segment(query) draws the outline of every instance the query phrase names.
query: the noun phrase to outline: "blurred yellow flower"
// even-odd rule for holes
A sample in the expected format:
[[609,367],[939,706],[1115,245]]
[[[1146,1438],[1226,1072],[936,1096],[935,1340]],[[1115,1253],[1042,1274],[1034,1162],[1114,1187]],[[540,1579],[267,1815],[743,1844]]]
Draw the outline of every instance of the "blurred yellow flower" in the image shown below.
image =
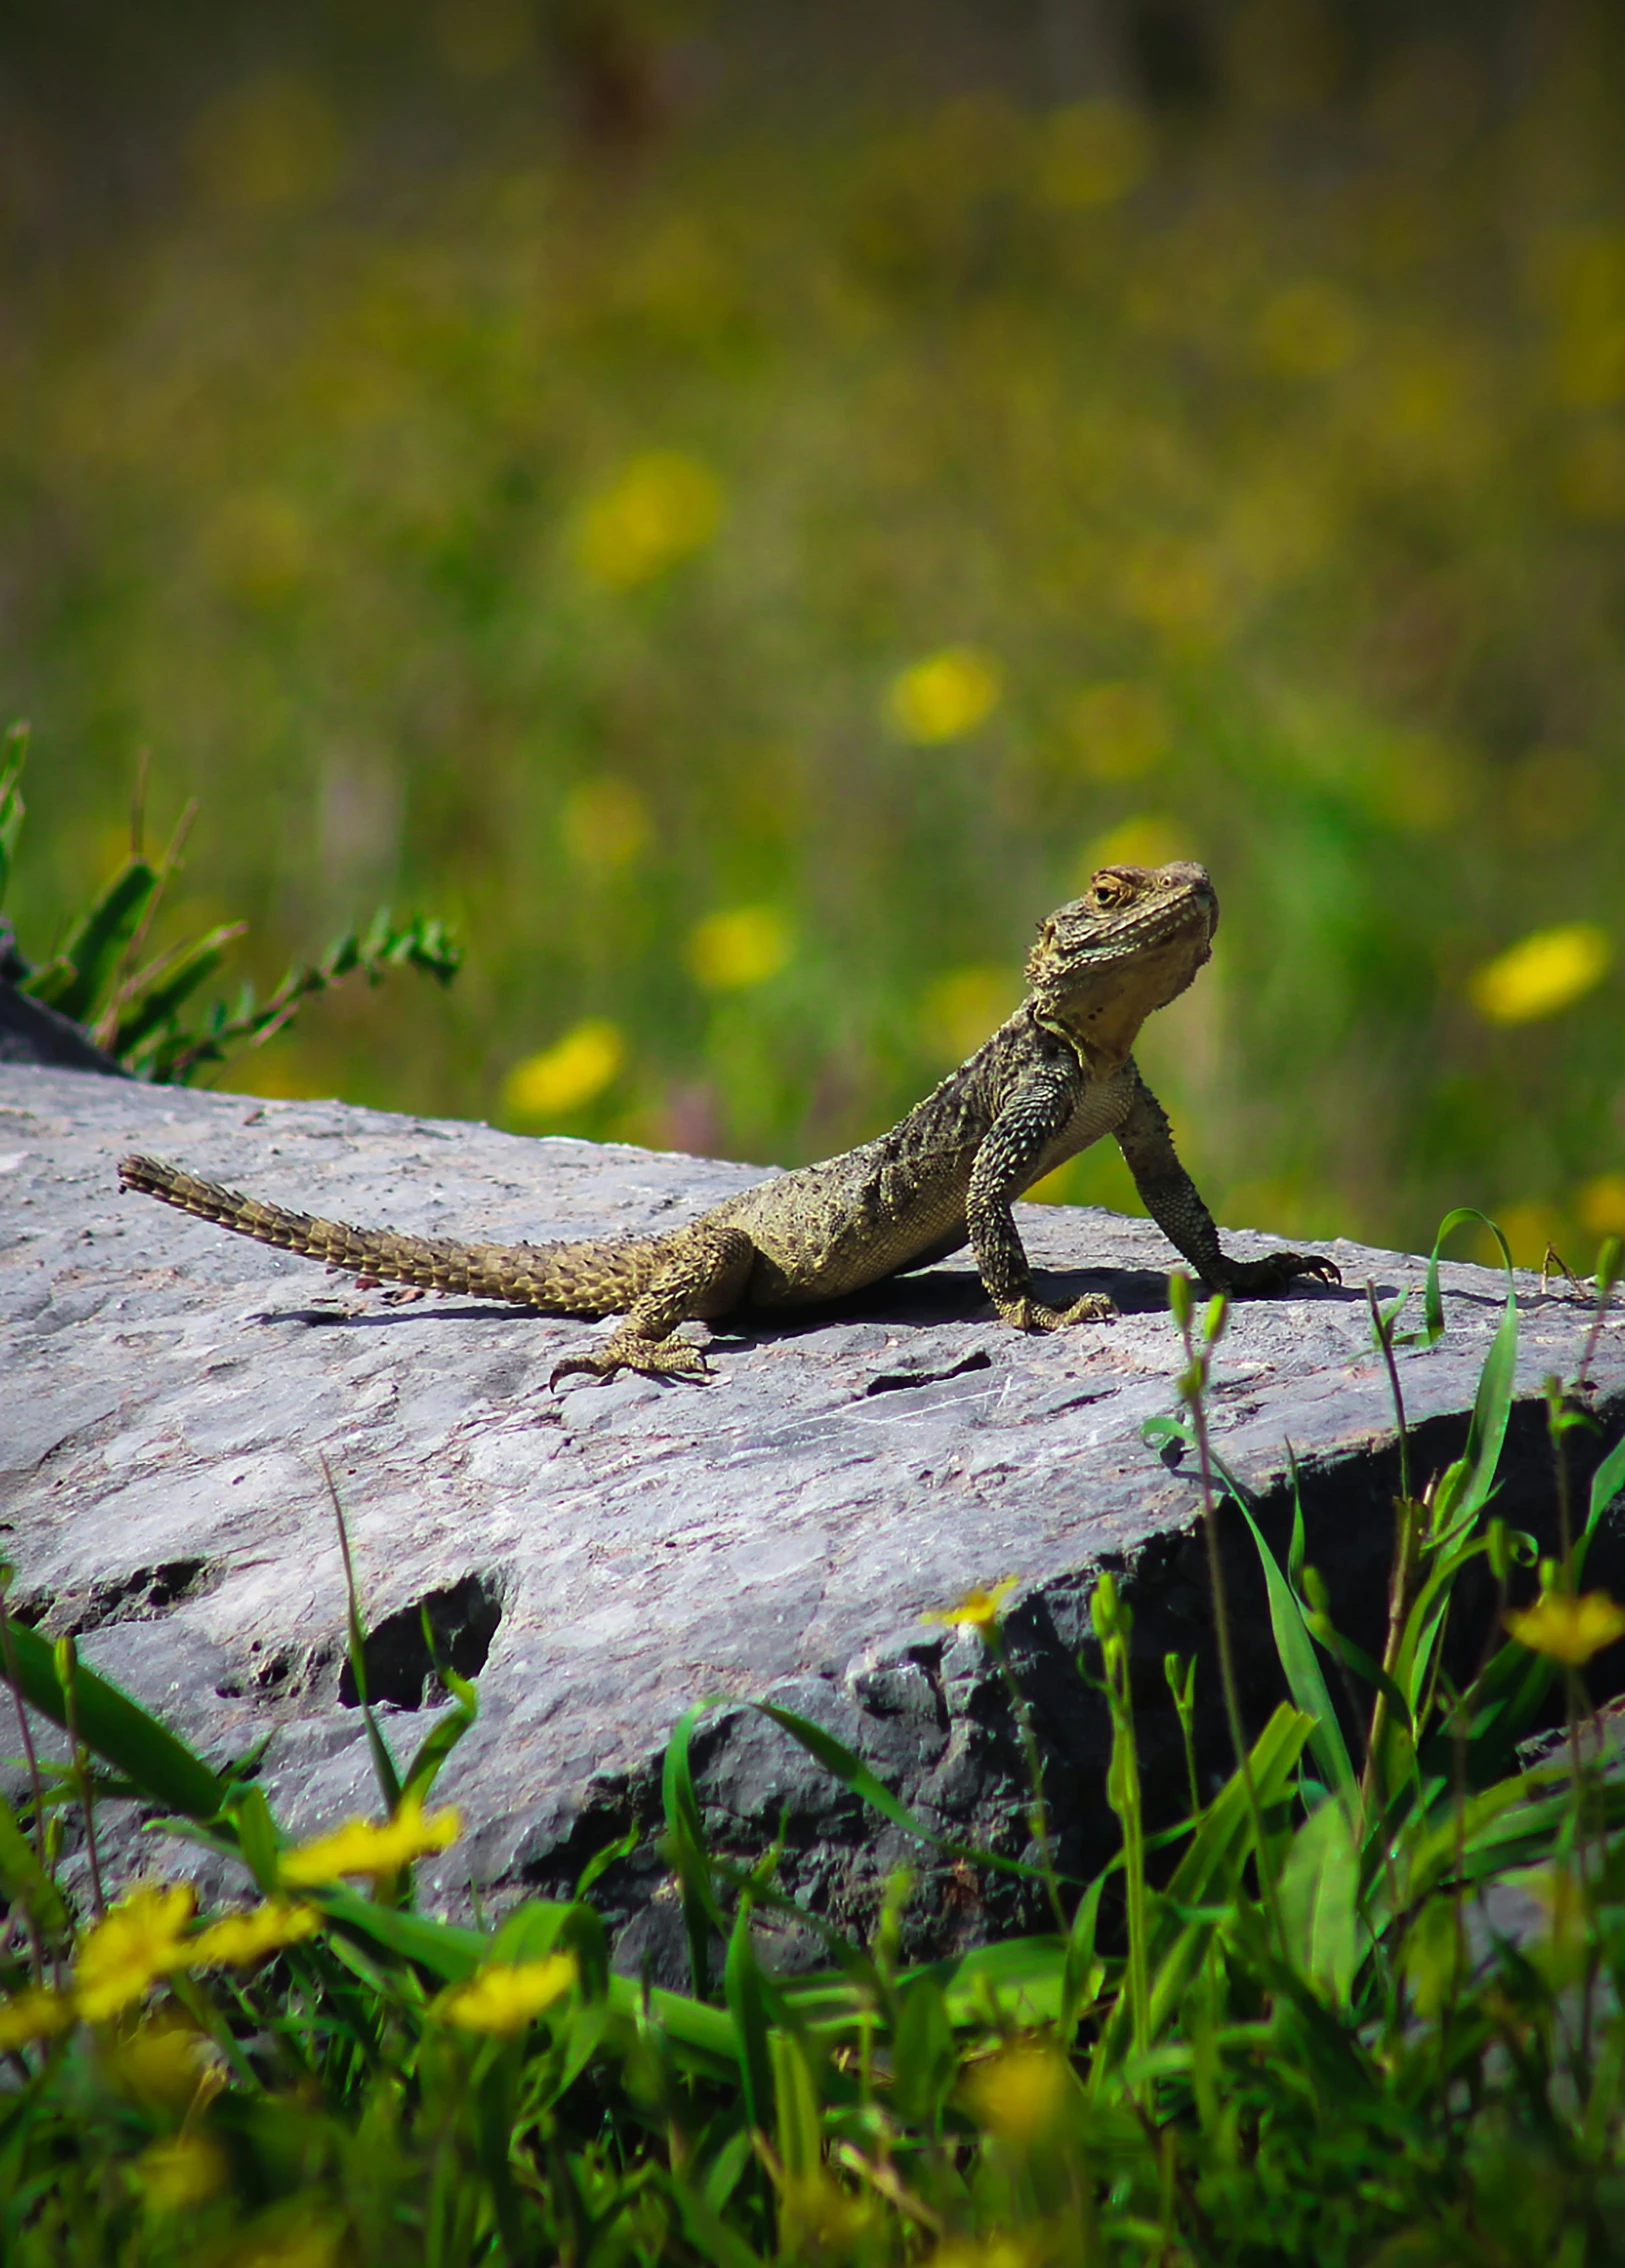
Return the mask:
[[210,2042],[176,2014],[167,2012],[156,2020],[143,2021],[127,2038],[106,2041],[98,2060],[108,2080],[120,2091],[143,2107],[156,2107],[179,2117],[194,2103],[202,2086],[210,2096],[224,2083],[225,2073]]
[[1142,181],[1150,166],[1152,151],[1149,129],[1139,113],[1113,100],[1095,99],[1067,105],[1052,113],[1044,130],[1036,183],[1041,202],[1061,209],[1099,206],[1119,200]]
[[1073,703],[1070,721],[1084,771],[1095,780],[1113,782],[1137,779],[1155,768],[1165,755],[1169,737],[1168,719],[1160,697],[1151,685],[1109,681],[1086,687]]
[[431,2011],[440,2019],[466,2029],[505,2035],[516,2034],[569,1991],[578,1977],[578,1963],[570,1954],[554,1954],[538,1961],[508,1965],[492,1964],[440,1995]]
[[888,689],[885,702],[886,722],[897,737],[917,745],[942,744],[965,736],[981,725],[997,706],[1003,691],[1003,670],[996,658],[980,648],[966,645],[946,648],[900,671]]
[[946,972],[931,983],[920,1005],[921,1031],[934,1052],[957,1061],[973,1053],[1017,1006],[1021,992],[1009,968],[990,965],[964,967]]
[[101,2021],[138,1999],[152,1982],[186,1963],[188,1955],[183,1933],[195,1907],[191,1886],[144,1883],[133,1889],[98,1921],[81,1941],[74,1967],[74,1994],[80,2011],[88,2020]]
[[220,2268],[336,2268],[349,2254],[344,2224],[299,2204],[272,2208],[220,2258]]
[[1533,932],[1475,971],[1469,980],[1469,995],[1480,1014],[1491,1023],[1511,1025],[1552,1015],[1575,1002],[1598,983],[1610,965],[1613,950],[1607,933],[1596,923],[1576,922]]
[[771,905],[757,904],[720,911],[702,919],[690,933],[685,948],[685,961],[696,982],[709,991],[744,990],[769,980],[783,968],[793,954],[793,933],[785,914]]
[[1333,285],[1312,279],[1286,288],[1271,299],[1263,311],[1258,328],[1259,349],[1266,366],[1282,376],[1309,379],[1327,376],[1344,366],[1356,352],[1362,339],[1358,313],[1349,297]]
[[964,2090],[976,2120],[1001,2139],[1025,2145],[1040,2139],[1055,2126],[1076,2086],[1065,2058],[1054,2050],[1037,2047],[1010,2048],[968,2074]]
[[241,1913],[225,1915],[200,1933],[187,1947],[188,1965],[197,1968],[219,1965],[248,1966],[282,1948],[312,1936],[320,1925],[320,1915],[311,1907],[273,1898]]
[[606,874],[631,864],[647,846],[653,830],[648,806],[635,788],[622,779],[607,775],[578,784],[565,799],[560,818],[561,833],[567,850],[575,863],[593,873]]
[[349,1875],[366,1875],[378,1880],[396,1874],[416,1858],[447,1848],[460,1833],[460,1815],[450,1808],[426,1816],[416,1799],[406,1798],[392,1818],[382,1823],[352,1820],[330,1834],[285,1854],[278,1863],[281,1880],[291,1887],[309,1887]]
[[1608,1594],[1599,1590],[1576,1598],[1552,1592],[1545,1593],[1529,1609],[1509,1611],[1504,1619],[1508,1632],[1520,1645],[1571,1667],[1581,1667],[1600,1651],[1625,1636],[1625,1609]]
[[[1504,1203],[1496,1208],[1496,1218],[1516,1266],[1539,1268],[1545,1263],[1546,1254],[1565,1238],[1565,1224],[1561,1213],[1551,1204],[1534,1199]],[[1484,1265],[1499,1265],[1502,1257],[1499,1248],[1486,1229],[1477,1238],[1477,1256]]]
[[576,1025],[551,1047],[521,1061],[508,1075],[502,1091],[502,1106],[511,1117],[543,1124],[595,1101],[619,1074],[627,1055],[624,1037],[618,1025],[604,1018],[589,1018]]
[[925,1611],[920,1618],[924,1621],[954,1627],[971,1627],[985,1636],[997,1628],[1003,1603],[1018,1586],[1020,1578],[1012,1576],[999,1581],[990,1589],[974,1588],[950,1608]]
[[134,2162],[132,2171],[147,2204],[155,2211],[165,2213],[182,2212],[202,2204],[224,2187],[230,2175],[229,2159],[217,2144],[201,2135],[183,2134],[151,2143]]
[[10,2053],[29,2043],[50,2038],[66,2029],[75,2021],[76,2009],[72,1996],[47,1989],[30,1988],[0,2000],[0,2053]]
[[1625,1173],[1614,1172],[1599,1176],[1584,1184],[1578,1194],[1576,1209],[1580,1223],[1587,1231],[1598,1236],[1625,1235]]
[[1105,866],[1134,866],[1155,867],[1193,855],[1189,833],[1169,818],[1154,812],[1135,815],[1094,839],[1085,848],[1075,870],[1076,887],[1083,889],[1095,871]]
[[718,476],[696,457],[661,449],[637,455],[622,470],[608,488],[585,506],[577,529],[577,557],[588,579],[614,591],[633,588],[650,580],[710,541],[722,514],[723,492]]

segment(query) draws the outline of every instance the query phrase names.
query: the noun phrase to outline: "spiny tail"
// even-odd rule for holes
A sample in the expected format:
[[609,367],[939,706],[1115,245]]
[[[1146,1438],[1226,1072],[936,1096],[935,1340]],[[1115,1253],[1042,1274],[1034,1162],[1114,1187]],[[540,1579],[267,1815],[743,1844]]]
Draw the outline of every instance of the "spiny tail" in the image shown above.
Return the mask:
[[509,1246],[420,1237],[390,1230],[363,1230],[262,1202],[149,1156],[129,1155],[119,1162],[120,1187],[138,1191],[240,1234],[366,1276],[423,1288],[474,1294],[560,1314],[599,1315],[625,1310],[651,1283],[665,1258],[668,1238]]

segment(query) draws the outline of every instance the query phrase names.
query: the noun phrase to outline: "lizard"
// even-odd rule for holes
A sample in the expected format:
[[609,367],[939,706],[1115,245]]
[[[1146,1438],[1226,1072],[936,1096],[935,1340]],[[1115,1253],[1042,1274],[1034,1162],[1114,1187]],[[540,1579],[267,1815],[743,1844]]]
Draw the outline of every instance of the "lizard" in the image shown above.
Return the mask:
[[1133,1061],[1132,1046],[1146,1017],[1184,992],[1210,957],[1219,903],[1206,869],[1185,860],[1154,868],[1111,864],[1040,924],[1026,967],[1027,994],[1012,1016],[888,1132],[835,1156],[756,1183],[665,1234],[577,1242],[495,1245],[352,1227],[262,1202],[145,1155],[123,1158],[119,1183],[231,1230],[372,1279],[506,1300],[547,1314],[626,1318],[600,1347],[561,1360],[551,1383],[570,1373],[708,1377],[703,1350],[676,1331],[683,1322],[814,1306],[943,1258],[967,1244],[999,1318],[1031,1333],[1110,1318],[1114,1303],[1098,1292],[1058,1309],[1039,1299],[1011,1207],[1016,1196],[1108,1133],[1116,1138],[1149,1214],[1210,1290],[1240,1296],[1278,1292],[1300,1278],[1341,1281],[1329,1257],[1279,1250],[1249,1261],[1224,1253],[1212,1216],[1177,1155],[1167,1117]]

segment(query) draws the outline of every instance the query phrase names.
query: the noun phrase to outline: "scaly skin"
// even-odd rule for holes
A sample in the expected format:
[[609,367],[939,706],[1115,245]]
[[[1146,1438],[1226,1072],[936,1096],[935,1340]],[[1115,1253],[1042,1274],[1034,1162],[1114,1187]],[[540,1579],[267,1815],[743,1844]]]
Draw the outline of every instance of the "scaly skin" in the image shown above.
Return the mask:
[[1329,1258],[1281,1251],[1247,1263],[1224,1254],[1211,1215],[1177,1157],[1165,1114],[1139,1075],[1130,1050],[1144,1018],[1182,993],[1210,956],[1218,902],[1205,869],[1183,861],[1156,869],[1109,867],[1042,924],[1027,966],[1028,996],[1008,1021],[885,1136],[752,1187],[665,1236],[537,1245],[472,1244],[350,1227],[260,1202],[148,1157],[125,1158],[120,1183],[253,1238],[377,1279],[507,1300],[550,1314],[627,1316],[602,1348],[564,1361],[553,1373],[707,1375],[701,1350],[673,1333],[683,1321],[827,1302],[969,1245],[1000,1318],[1020,1330],[1049,1330],[1110,1315],[1111,1301],[1095,1294],[1059,1311],[1037,1300],[1011,1202],[1043,1176],[1108,1133],[1116,1137],[1150,1214],[1210,1288],[1241,1296],[1279,1291],[1300,1277],[1340,1280]]

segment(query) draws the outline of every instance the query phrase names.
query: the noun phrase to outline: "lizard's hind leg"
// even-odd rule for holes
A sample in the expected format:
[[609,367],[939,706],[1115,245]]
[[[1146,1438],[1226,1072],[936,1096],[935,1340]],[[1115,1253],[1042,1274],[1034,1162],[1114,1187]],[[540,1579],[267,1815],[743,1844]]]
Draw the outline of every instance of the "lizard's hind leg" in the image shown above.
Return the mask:
[[671,1336],[685,1319],[718,1319],[739,1305],[758,1253],[748,1234],[739,1228],[696,1226],[693,1232],[679,1235],[678,1248],[603,1346],[560,1361],[549,1381],[555,1390],[561,1378],[574,1372],[607,1378],[624,1368],[651,1376],[681,1376],[703,1381],[711,1377],[702,1349],[687,1340]]

